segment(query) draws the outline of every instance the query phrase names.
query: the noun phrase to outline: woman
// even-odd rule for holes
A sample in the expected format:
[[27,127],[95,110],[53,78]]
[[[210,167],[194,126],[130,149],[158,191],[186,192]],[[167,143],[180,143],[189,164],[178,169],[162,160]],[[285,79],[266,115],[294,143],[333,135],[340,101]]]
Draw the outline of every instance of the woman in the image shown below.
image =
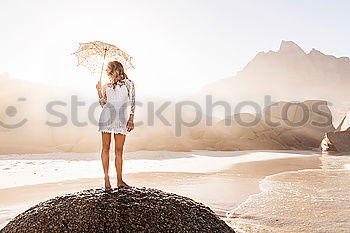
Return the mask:
[[[127,76],[121,63],[117,61],[113,61],[108,63],[106,71],[111,82],[105,84],[102,89],[100,80],[96,86],[98,92],[99,102],[103,109],[102,110],[99,120],[99,127],[98,131],[102,133],[102,149],[101,156],[104,173],[105,189],[112,189],[111,186],[108,173],[109,167],[109,155],[111,139],[111,134],[113,134],[115,142],[115,164],[117,175],[117,187],[131,187],[123,181],[122,176],[123,152],[123,148],[126,136],[134,127],[135,93],[134,83]],[[127,111],[129,102],[131,102],[130,107],[131,105],[129,117]]]

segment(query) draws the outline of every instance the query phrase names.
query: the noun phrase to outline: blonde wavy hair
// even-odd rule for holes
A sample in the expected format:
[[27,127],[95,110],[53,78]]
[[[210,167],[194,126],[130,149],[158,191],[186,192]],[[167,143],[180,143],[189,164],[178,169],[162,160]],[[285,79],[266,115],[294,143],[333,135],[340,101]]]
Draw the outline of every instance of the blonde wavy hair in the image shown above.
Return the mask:
[[113,90],[115,87],[120,81],[128,78],[124,70],[124,68],[122,64],[120,62],[116,61],[112,61],[108,63],[106,71],[110,80],[110,82],[113,86]]

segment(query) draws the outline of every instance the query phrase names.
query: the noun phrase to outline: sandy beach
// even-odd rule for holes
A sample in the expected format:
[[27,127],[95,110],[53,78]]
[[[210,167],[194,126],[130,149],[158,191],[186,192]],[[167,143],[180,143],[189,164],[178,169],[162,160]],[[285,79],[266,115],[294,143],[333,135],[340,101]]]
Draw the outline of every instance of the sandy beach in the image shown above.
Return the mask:
[[[284,172],[306,169],[317,169],[321,167],[320,154],[312,151],[236,151],[232,152],[206,151],[182,152],[152,151],[140,151],[125,154],[125,170],[124,179],[128,184],[139,187],[143,186],[156,188],[189,197],[207,205],[221,217],[225,218],[227,212],[237,207],[251,195],[261,192],[259,182],[267,176]],[[56,196],[85,189],[102,187],[103,179],[97,174],[96,178],[79,178],[79,173],[72,175],[74,179],[63,180],[56,182],[47,182],[39,184],[30,184],[4,188],[0,189],[0,223],[2,228],[10,219],[33,205]],[[63,153],[55,155],[47,154],[41,154],[28,156],[18,155],[9,155],[0,157],[2,161],[10,161],[14,163],[24,159],[31,162],[40,161],[45,161],[49,162],[53,159],[66,163],[79,160],[83,162],[89,161],[99,166],[99,154],[78,154],[76,157]],[[147,162],[154,166],[144,167],[137,173],[138,162]],[[110,169],[112,187],[115,187],[116,179],[112,165]],[[176,171],[180,163],[188,166],[182,166]],[[3,168],[0,174],[4,176]],[[7,168],[11,170],[16,168]],[[49,168],[54,170],[57,168]]]

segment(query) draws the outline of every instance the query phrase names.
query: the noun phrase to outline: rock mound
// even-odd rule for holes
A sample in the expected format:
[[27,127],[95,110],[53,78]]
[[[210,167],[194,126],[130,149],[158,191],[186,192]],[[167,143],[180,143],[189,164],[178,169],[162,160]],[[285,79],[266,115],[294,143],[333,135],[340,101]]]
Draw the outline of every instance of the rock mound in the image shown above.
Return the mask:
[[350,152],[350,130],[345,130],[347,131],[341,131],[329,132],[325,133],[323,140],[321,141],[321,145],[322,151],[326,151],[345,152]]
[[129,189],[124,187],[106,191],[102,189],[90,189],[58,197],[39,203],[16,217],[5,226],[1,231],[3,233],[12,232],[23,232],[27,233],[34,232],[235,232],[208,207],[189,198],[151,188],[138,188],[134,187]]
[[[332,124],[332,114],[328,106],[327,101],[319,100],[308,100],[301,102],[292,102],[280,101],[266,107],[261,114],[239,113],[220,121],[212,127],[207,127],[205,134],[203,137],[211,147],[217,150],[276,150],[319,150],[321,140],[326,132],[330,132],[336,130]],[[227,125],[224,124],[227,119],[228,121]]]

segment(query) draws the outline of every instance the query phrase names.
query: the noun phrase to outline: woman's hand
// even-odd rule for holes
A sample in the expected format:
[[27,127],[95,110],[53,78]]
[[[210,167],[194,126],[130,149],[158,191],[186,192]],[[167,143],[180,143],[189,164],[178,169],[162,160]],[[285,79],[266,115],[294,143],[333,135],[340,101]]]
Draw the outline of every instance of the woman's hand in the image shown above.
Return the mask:
[[96,87],[97,91],[101,91],[101,87],[102,89],[101,85],[101,81],[98,81],[98,84],[97,82]]
[[129,119],[127,123],[127,131],[129,132],[134,129],[134,124],[133,119]]

